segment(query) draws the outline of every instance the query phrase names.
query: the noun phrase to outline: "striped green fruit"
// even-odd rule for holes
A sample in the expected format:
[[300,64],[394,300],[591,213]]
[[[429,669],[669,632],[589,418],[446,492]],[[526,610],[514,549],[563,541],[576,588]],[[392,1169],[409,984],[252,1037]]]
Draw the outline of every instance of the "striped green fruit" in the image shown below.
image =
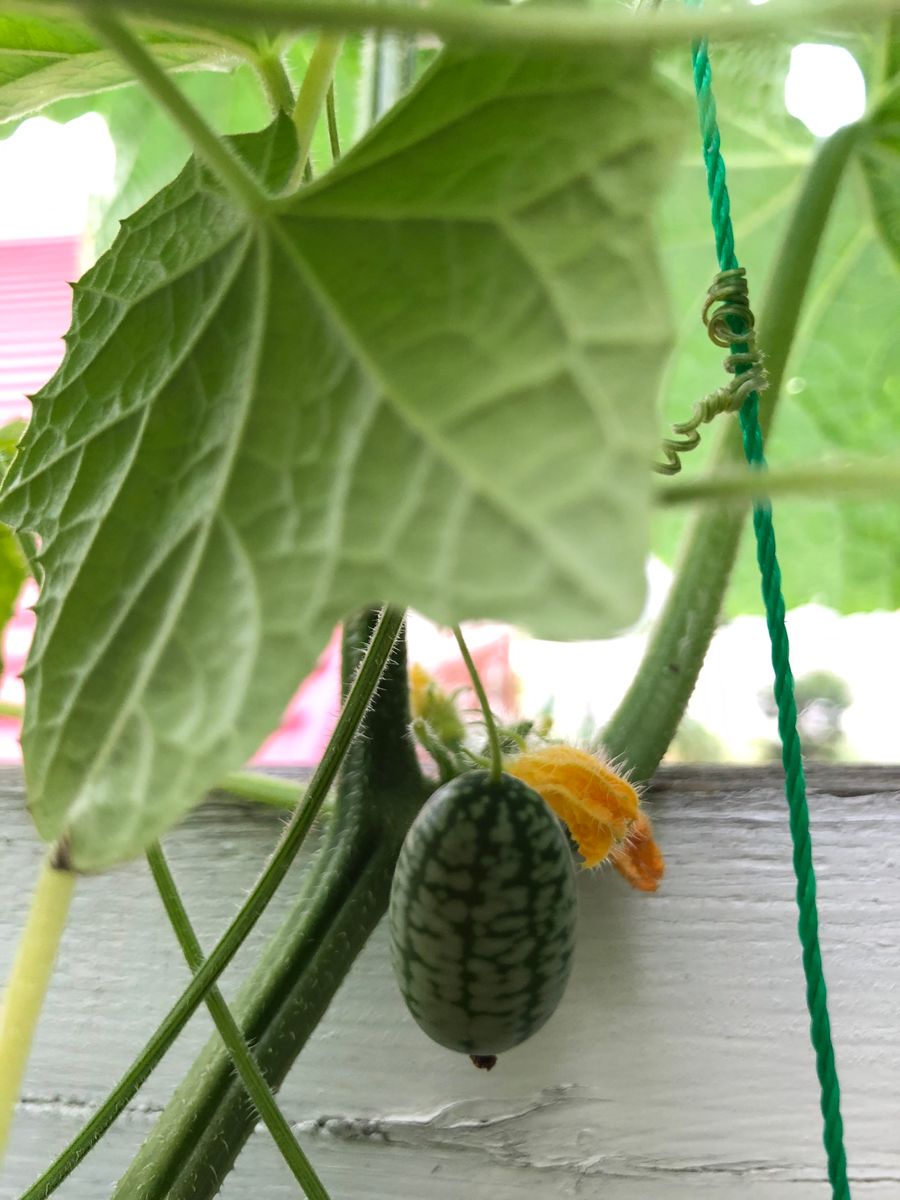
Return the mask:
[[556,817],[533,789],[507,774],[494,781],[487,771],[475,770],[438,788],[415,820],[405,838],[394,876],[389,910],[393,965],[402,993],[415,1020],[434,1041],[453,1050],[487,1059],[526,1040],[551,1017],[565,989],[573,956],[576,910],[574,870],[570,848]]

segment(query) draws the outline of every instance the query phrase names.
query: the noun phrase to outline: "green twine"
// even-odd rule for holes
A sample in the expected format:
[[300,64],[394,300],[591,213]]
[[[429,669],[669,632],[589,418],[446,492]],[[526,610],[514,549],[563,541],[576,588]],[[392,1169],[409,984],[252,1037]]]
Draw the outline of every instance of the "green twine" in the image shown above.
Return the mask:
[[[775,679],[774,685],[793,850],[793,864],[797,882],[798,927],[806,985],[806,996],[811,1024],[811,1040],[815,1053],[823,1121],[823,1135],[833,1200],[850,1200],[840,1103],[840,1090],[830,1030],[825,981],[819,943],[816,890],[804,772],[797,728],[797,715],[782,592],[770,503],[758,502],[754,505],[753,520]],[[725,167],[721,153],[707,42],[701,41],[692,48],[692,59],[717,255],[721,271],[737,268]],[[752,468],[765,469],[766,464],[758,415],[759,398],[755,391],[748,396],[740,411],[745,457]],[[736,327],[732,354],[747,351],[739,336],[746,331]],[[701,0],[686,0],[697,6]]]

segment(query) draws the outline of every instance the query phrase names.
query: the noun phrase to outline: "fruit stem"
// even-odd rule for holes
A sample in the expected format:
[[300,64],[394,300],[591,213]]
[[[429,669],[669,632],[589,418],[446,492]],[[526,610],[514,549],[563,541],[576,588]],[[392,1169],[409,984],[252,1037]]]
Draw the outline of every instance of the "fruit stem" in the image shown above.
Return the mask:
[[483,713],[489,741],[491,762],[490,773],[491,777],[495,782],[502,776],[503,764],[501,744],[499,734],[490,708],[485,690],[466,643],[460,626],[456,624],[453,629],[461,654],[470,676]]

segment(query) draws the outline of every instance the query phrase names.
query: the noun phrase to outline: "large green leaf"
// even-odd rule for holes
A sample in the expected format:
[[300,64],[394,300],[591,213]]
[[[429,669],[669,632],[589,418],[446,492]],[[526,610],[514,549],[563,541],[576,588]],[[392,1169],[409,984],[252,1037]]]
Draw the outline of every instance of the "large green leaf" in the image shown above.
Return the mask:
[[[637,617],[642,605],[657,384],[670,338],[652,240],[650,207],[673,142],[678,110],[642,54],[613,53],[549,58],[455,52],[444,59],[329,176],[251,222],[196,164],[125,225],[113,248],[78,285],[67,356],[57,376],[38,397],[26,442],[9,475],[0,516],[41,535],[45,574],[31,659],[24,745],[30,804],[44,838],[65,838],[77,867],[98,868],[137,853],[267,735],[338,618],[368,601],[412,604],[442,622],[479,615],[517,621],[548,637],[606,635]],[[270,132],[243,140],[244,154],[284,166],[293,126],[282,120]]]
[[[895,454],[900,450],[900,389],[895,346],[900,317],[900,289],[895,268],[877,233],[860,178],[854,171],[847,181],[823,243],[767,452],[774,466],[816,460],[834,453]],[[790,46],[712,52],[712,66],[740,260],[748,266],[752,298],[757,311],[815,140],[802,125],[787,114],[782,100]],[[819,601],[847,611],[900,606],[900,561],[897,536],[898,510],[892,500],[879,504],[825,499],[776,505],[776,527],[789,605]],[[668,420],[685,419],[698,398],[723,382],[722,355],[706,338],[699,316],[703,295],[716,270],[705,178],[698,140],[667,192],[663,213],[666,260],[680,322],[678,350],[665,395]],[[727,602],[731,612],[761,612],[758,571],[751,540],[746,538]],[[663,558],[673,562],[683,518],[658,517],[654,545]],[[698,472],[715,434],[707,425],[702,448],[684,459],[684,472]],[[676,63],[671,72],[687,95],[692,89],[689,68]]]
[[[98,42],[86,27],[76,22],[30,16],[0,15],[0,123],[33,113],[62,98],[90,94],[131,82],[131,70],[112,52]],[[145,40],[162,66],[173,71],[194,66],[227,67],[237,62],[235,49],[217,42],[203,41],[194,36],[159,31],[148,34]]]

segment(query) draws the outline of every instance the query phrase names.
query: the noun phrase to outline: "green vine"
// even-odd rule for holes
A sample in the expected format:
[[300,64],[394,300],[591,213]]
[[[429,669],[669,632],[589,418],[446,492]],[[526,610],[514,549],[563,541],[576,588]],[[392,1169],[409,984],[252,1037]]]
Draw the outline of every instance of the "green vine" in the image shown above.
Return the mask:
[[[261,1117],[289,1168],[309,1200],[329,1200],[328,1194],[292,1132],[261,1072],[218,986],[212,986],[206,997],[207,1007],[255,1111]],[[162,901],[189,968],[195,973],[203,965],[203,953],[185,909],[161,846],[157,843],[147,851],[147,860]]]
[[275,853],[233,921],[117,1086],[78,1134],[37,1181],[24,1194],[21,1200],[43,1200],[54,1192],[116,1120],[167,1051],[248,936],[286,874],[327,795],[369,705],[403,623],[403,613],[386,609],[380,617],[346,698],[338,723],[305,795],[283,833]]
[[[386,909],[393,869],[403,838],[431,787],[420,773],[410,735],[405,645],[401,635],[359,736],[348,753],[337,785],[334,818],[304,877],[300,896],[243,986],[233,1007],[241,1028],[270,1087],[276,1090],[318,1023],[348,970]],[[219,1039],[212,1039],[201,1052],[114,1193],[113,1200],[133,1200],[139,1183],[141,1200],[200,1200],[217,1194],[217,1182],[229,1170],[255,1124],[255,1111],[231,1068],[228,1055]],[[347,689],[368,639],[374,615],[370,610],[346,624],[343,640],[344,685]]]
[[[712,506],[696,515],[685,534],[672,588],[652,634],[640,666],[624,698],[602,734],[603,745],[612,759],[626,762],[636,780],[651,778],[672,740],[692,694],[719,617],[746,517],[745,508]],[[771,425],[813,267],[831,208],[858,136],[859,126],[849,126],[837,132],[824,144],[809,169],[778,254],[774,272],[761,308],[759,342],[765,353],[770,385],[760,398],[760,422],[765,436]],[[736,422],[723,429],[713,455],[714,469],[727,469],[744,461],[741,434]]]

